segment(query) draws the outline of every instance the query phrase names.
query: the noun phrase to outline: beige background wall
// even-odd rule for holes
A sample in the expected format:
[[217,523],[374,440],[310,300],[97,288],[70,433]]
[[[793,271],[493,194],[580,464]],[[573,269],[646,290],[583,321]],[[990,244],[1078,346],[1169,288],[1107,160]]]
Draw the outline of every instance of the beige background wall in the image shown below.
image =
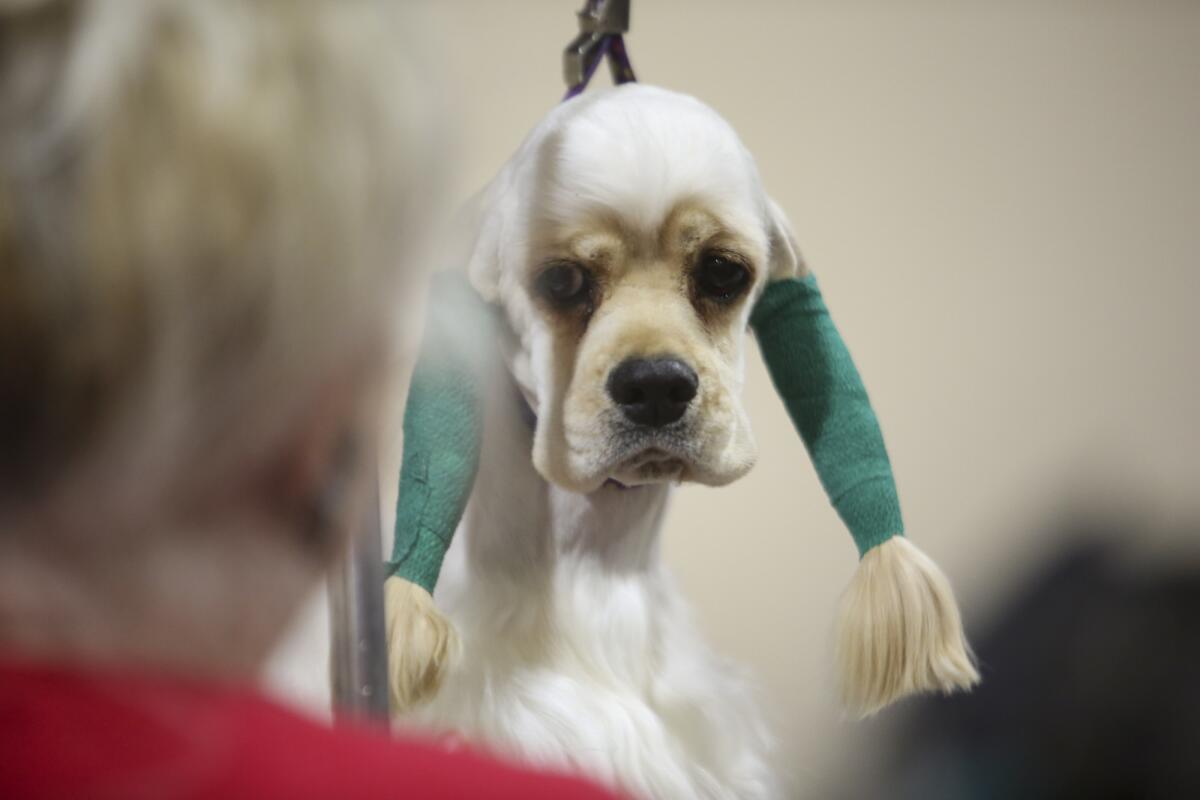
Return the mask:
[[[1054,543],[1046,538],[1055,513],[1074,502],[1108,510],[1132,506],[1169,526],[1200,513],[1200,321],[1200,2],[661,2],[635,1],[629,48],[641,79],[697,95],[727,116],[755,154],[770,191],[787,211],[870,389],[893,455],[910,534],[941,564],[957,587],[969,620],[985,621],[992,599]],[[850,736],[871,740],[880,727],[843,721],[833,698],[830,637],[835,601],[855,567],[854,549],[828,504],[756,357],[746,392],[761,448],[760,464],[745,480],[724,490],[686,488],[678,494],[666,530],[666,555],[716,645],[756,675],[802,793],[821,797]],[[453,198],[465,198],[483,184],[560,94],[559,51],[573,33],[574,0],[443,2],[413,4],[458,120]],[[320,599],[271,672],[276,686],[310,704],[324,696]],[[1137,544],[1151,550],[1190,544],[1165,540]]]

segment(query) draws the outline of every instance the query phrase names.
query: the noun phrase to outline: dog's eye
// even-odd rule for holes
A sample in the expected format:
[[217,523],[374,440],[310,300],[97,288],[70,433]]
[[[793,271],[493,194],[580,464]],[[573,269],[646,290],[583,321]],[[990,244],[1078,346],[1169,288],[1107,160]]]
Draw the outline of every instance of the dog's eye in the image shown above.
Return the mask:
[[740,262],[728,256],[718,253],[706,253],[702,256],[695,275],[696,285],[702,295],[721,302],[728,302],[736,298],[749,285],[751,276],[749,270]]
[[583,303],[589,298],[591,289],[589,276],[584,268],[577,264],[569,262],[559,262],[551,265],[542,270],[537,277],[535,283],[538,293],[555,305],[561,307],[568,307]]

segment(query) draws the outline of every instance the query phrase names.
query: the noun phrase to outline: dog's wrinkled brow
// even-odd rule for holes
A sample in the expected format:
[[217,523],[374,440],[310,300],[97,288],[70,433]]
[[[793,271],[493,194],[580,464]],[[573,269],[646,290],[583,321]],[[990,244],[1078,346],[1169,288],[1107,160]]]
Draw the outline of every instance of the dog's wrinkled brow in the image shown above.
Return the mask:
[[592,214],[572,226],[547,226],[541,230],[541,246],[532,267],[535,273],[551,263],[573,262],[588,270],[595,285],[603,287],[620,278],[633,265],[663,262],[684,276],[690,273],[705,252],[719,251],[723,256],[740,262],[748,269],[753,279],[759,273],[757,251],[752,242],[701,201],[690,199],[678,202],[653,230],[638,230],[613,213]]
[[754,248],[736,230],[702,207],[689,204],[679,206],[668,219],[660,231],[660,247],[666,252],[680,253],[686,260],[693,260],[702,250],[717,249],[743,263],[753,274],[757,272],[755,261],[751,256]]
[[621,260],[628,248],[625,239],[615,232],[601,230],[584,233],[571,237],[566,244],[566,249],[573,258],[585,264],[602,267]]
[[729,230],[713,215],[694,206],[683,206],[674,212],[660,230],[660,247],[667,249],[678,249],[687,252],[693,250],[718,237],[728,237]]

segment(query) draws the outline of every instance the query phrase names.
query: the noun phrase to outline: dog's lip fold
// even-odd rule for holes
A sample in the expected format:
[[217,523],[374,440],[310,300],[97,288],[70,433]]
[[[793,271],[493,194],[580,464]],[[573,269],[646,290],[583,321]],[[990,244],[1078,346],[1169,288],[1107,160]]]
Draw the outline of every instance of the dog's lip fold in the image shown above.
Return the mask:
[[638,469],[650,465],[663,464],[667,462],[682,462],[686,459],[682,454],[671,451],[664,447],[656,445],[652,445],[634,450],[624,455],[615,466],[615,469],[620,470]]
[[689,468],[689,460],[681,455],[656,446],[650,446],[639,450],[624,458],[610,471],[605,484],[611,483],[623,488],[632,488],[652,483],[677,482],[686,478]]
[[665,460],[674,457],[660,447],[651,446],[644,449],[638,453],[634,454],[629,460],[631,462],[635,461],[642,463]]

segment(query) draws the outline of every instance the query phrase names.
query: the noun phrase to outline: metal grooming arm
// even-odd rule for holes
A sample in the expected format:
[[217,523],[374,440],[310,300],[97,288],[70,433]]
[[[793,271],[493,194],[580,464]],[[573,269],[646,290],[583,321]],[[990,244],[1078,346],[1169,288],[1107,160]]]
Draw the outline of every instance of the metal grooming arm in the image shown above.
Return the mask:
[[329,589],[331,641],[330,667],[334,714],[337,719],[365,719],[386,723],[388,716],[387,659],[383,591],[384,582],[378,482],[364,515],[365,521],[354,537],[342,561],[331,574]]

